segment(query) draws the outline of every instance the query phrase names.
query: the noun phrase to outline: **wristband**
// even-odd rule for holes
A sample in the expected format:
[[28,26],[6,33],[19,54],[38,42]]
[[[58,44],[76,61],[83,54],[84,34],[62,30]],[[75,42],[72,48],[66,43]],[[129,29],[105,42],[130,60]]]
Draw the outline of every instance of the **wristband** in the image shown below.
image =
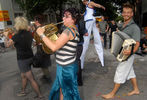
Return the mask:
[[43,34],[41,34],[40,37],[42,39],[45,37],[47,37]]

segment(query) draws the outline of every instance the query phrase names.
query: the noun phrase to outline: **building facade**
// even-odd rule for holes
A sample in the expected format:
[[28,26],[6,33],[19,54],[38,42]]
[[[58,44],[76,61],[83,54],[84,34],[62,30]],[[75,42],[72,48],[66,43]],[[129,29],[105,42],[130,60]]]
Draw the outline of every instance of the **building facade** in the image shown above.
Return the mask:
[[19,8],[19,5],[14,1],[16,0],[0,0],[0,30],[2,30],[8,27],[13,27],[14,23],[14,18],[17,16],[22,16],[23,15],[23,11]]
[[[16,0],[0,0],[0,30],[2,30],[8,27],[13,27],[14,23],[14,18],[18,16],[22,16],[25,15],[23,11],[21,10],[19,6],[15,1]],[[56,15],[57,12],[53,11],[53,9],[49,9],[43,14],[47,17],[44,18],[46,18],[46,22],[49,23],[53,22],[57,22],[57,15],[56,17],[57,13]],[[70,7],[73,7],[80,8],[80,4],[79,1],[81,0],[70,0],[66,2],[62,5],[62,10],[66,9]],[[61,17],[60,15],[59,17]]]

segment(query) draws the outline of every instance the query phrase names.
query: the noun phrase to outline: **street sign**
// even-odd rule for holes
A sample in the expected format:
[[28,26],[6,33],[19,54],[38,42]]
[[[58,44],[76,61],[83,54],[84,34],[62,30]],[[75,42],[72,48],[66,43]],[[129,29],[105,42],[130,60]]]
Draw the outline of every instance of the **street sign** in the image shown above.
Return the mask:
[[0,10],[0,21],[9,21],[10,20],[8,11],[4,10],[2,10],[4,11]]

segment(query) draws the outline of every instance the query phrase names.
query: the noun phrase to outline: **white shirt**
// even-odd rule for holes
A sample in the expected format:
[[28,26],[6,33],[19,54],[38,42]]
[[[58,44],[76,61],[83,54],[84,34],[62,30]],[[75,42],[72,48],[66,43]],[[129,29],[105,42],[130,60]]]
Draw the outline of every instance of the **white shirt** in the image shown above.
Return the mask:
[[94,15],[93,17],[94,11],[94,9],[93,8],[89,8],[87,3],[86,7],[86,11],[84,17],[84,21],[86,21],[91,19],[95,19]]

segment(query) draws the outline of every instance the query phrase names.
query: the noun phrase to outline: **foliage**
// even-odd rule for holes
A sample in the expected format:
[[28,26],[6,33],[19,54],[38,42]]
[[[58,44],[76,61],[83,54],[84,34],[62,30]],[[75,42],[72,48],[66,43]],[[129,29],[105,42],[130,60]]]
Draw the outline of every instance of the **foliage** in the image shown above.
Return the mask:
[[123,21],[123,17],[122,16],[118,16],[115,20],[116,22],[121,21]]
[[[67,1],[70,2],[71,6],[76,2],[76,1],[80,3],[81,7],[80,11],[84,11],[84,7],[85,8],[82,3],[81,0],[53,0],[15,0],[20,6],[21,8],[25,13],[28,18],[28,19],[32,19],[35,15],[44,13],[45,11],[50,10],[54,11],[54,13],[59,17],[57,17],[57,21],[60,21],[61,19],[62,14],[63,10],[63,6]],[[115,13],[117,13],[117,9],[121,9],[121,5],[124,3],[129,1],[131,3],[135,5],[135,3],[133,3],[137,0],[91,0],[104,6],[105,6],[106,10],[105,11],[101,9],[96,8],[96,13],[97,17],[99,15],[104,15],[109,17],[109,19],[113,19],[117,18],[118,15]],[[120,5],[118,6],[113,6],[115,5]],[[55,13],[58,11],[59,11],[59,13]]]
[[115,19],[118,15],[117,14],[117,9],[118,9],[116,6],[115,7],[113,2],[107,2],[104,0],[98,0],[100,1],[94,0],[94,2],[102,5],[107,9],[104,10],[99,8],[95,8],[96,12],[96,15],[100,16],[101,15],[107,16],[109,20],[110,19],[111,21],[111,19]]
[[42,14],[43,13],[48,9],[52,9],[56,12],[58,10],[63,10],[61,8],[63,3],[67,1],[68,0],[15,0],[19,5],[20,7],[25,13],[28,19],[32,19],[33,17],[34,16],[38,14]]
[[136,0],[90,0],[93,1],[102,5],[107,9],[105,11],[101,9],[96,9],[98,15],[102,15],[107,16],[110,20],[113,19],[119,18],[117,14],[117,10],[121,10],[123,8],[121,8],[123,3],[129,2],[133,5],[135,6],[136,2]]
[[46,10],[47,10],[49,6],[50,0],[15,0],[19,5],[20,7],[25,13],[28,19],[32,19],[32,15],[33,16],[37,14],[40,14]]

